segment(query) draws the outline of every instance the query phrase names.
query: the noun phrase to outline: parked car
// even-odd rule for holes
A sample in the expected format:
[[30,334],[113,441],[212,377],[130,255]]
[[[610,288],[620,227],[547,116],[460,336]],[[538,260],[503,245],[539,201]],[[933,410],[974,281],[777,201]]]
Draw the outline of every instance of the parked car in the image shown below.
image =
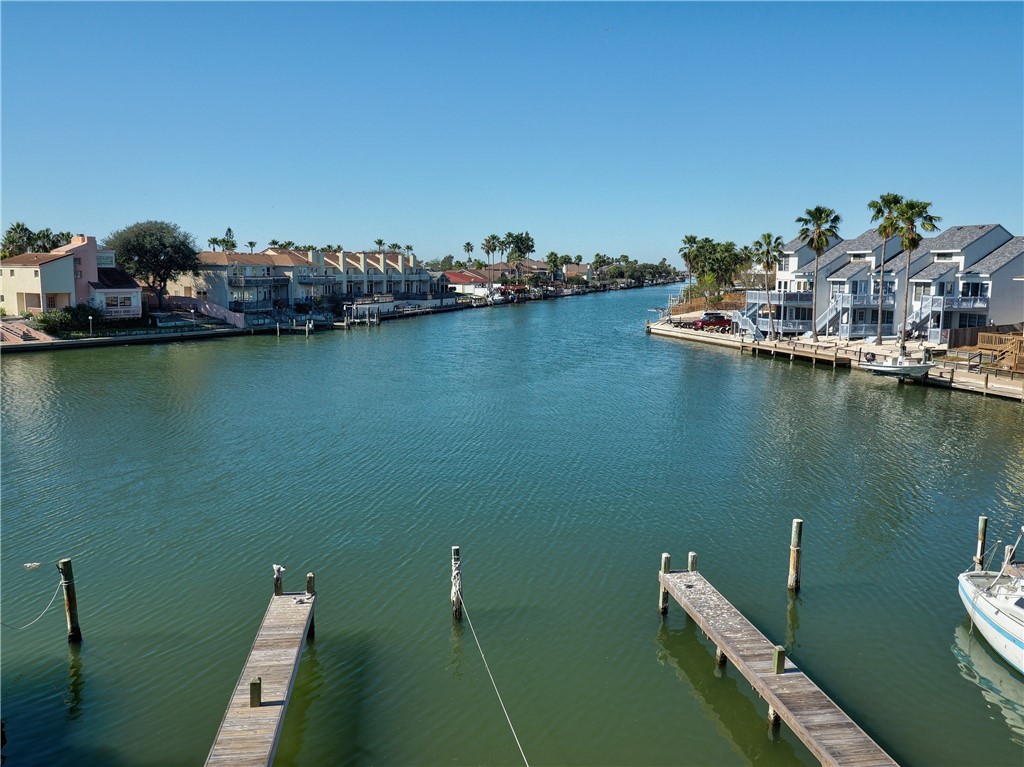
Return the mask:
[[694,321],[693,325],[693,329],[724,333],[729,332],[732,326],[732,321],[730,317],[718,312],[705,312],[702,317]]

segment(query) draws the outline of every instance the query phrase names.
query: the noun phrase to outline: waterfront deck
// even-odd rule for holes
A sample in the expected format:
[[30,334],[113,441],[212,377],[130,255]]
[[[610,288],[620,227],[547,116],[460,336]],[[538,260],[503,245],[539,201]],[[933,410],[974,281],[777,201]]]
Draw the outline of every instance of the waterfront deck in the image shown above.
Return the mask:
[[[807,339],[791,339],[775,341],[754,341],[734,335],[707,332],[673,326],[669,322],[659,321],[646,324],[646,331],[653,335],[731,348],[756,356],[808,361],[813,365],[833,367],[859,368],[870,350],[883,357],[896,354],[892,348],[882,349],[860,341],[843,341],[832,338],[824,338],[816,344]],[[919,381],[909,383],[969,392],[1024,402],[1024,377],[1019,374],[998,374],[994,371],[970,372],[940,365]]]
[[685,570],[658,574],[662,586],[684,609],[722,653],[743,675],[771,709],[792,730],[823,765],[842,765],[846,767],[871,767],[897,764],[871,738],[816,685],[787,658],[782,673],[775,674],[773,663],[773,644],[755,627],[699,573]]
[[[208,766],[252,767],[271,766],[307,634],[311,634],[315,596],[304,591],[273,596],[241,674],[229,701],[227,709],[206,762]],[[251,706],[251,680],[261,678],[261,706]]]

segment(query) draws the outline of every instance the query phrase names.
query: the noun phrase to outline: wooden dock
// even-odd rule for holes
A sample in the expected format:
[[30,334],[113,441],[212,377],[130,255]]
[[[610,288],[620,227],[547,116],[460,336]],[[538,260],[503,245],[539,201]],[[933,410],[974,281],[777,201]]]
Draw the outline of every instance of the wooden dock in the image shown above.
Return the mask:
[[[659,576],[663,591],[663,604],[667,606],[664,591],[673,597],[717,647],[717,657],[731,661],[769,706],[769,717],[783,720],[822,764],[849,767],[892,766],[896,764],[873,740],[792,662],[777,655],[775,646],[702,576],[694,570],[661,572]],[[781,673],[775,673],[777,657]]]
[[282,593],[272,597],[256,638],[233,693],[205,765],[229,765],[233,767],[270,766],[273,761],[279,736],[307,635],[312,636],[315,595],[310,574],[307,587],[311,591]]

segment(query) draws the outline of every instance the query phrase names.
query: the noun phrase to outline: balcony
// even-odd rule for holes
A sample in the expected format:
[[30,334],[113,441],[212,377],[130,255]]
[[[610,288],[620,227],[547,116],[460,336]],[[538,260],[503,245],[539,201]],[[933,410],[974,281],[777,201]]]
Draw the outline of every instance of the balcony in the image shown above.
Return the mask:
[[102,309],[104,317],[109,318],[121,319],[126,318],[139,318],[143,315],[141,306],[129,306],[119,307],[104,306]]
[[989,307],[989,297],[985,296],[921,296],[920,305],[921,310],[936,312],[940,311],[961,310],[980,310],[987,311]]
[[[770,290],[771,303],[774,305],[799,305],[804,304],[811,305],[812,291],[784,291]],[[764,304],[768,302],[768,294],[766,291],[748,290],[746,293],[746,302],[749,304],[755,303],[760,304]]]
[[303,285],[332,285],[336,283],[337,279],[335,276],[327,275],[329,276],[298,275],[296,279],[297,283]]
[[270,311],[273,307],[273,302],[269,300],[263,301],[230,301],[228,307],[230,311],[240,313],[264,311]]
[[[879,298],[877,294],[855,294],[841,293],[834,297],[838,302],[840,308],[871,307],[877,308],[879,304]],[[882,307],[894,307],[896,302],[894,293],[885,293],[882,297]]]
[[262,276],[232,276],[228,278],[228,283],[230,287],[251,287],[284,286],[288,285],[290,281],[288,277]]
[[[873,338],[877,336],[878,331],[878,327],[877,323],[840,323],[838,333],[841,338]],[[895,335],[893,323],[882,323],[882,337]]]

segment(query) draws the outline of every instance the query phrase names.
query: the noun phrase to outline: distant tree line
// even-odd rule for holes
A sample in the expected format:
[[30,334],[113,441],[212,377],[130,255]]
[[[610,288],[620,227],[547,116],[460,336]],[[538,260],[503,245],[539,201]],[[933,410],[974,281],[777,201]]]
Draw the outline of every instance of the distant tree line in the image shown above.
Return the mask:
[[70,242],[73,235],[67,231],[54,233],[48,227],[35,232],[29,228],[21,221],[12,223],[5,231],[0,249],[0,258],[6,258],[27,253],[47,253]]

